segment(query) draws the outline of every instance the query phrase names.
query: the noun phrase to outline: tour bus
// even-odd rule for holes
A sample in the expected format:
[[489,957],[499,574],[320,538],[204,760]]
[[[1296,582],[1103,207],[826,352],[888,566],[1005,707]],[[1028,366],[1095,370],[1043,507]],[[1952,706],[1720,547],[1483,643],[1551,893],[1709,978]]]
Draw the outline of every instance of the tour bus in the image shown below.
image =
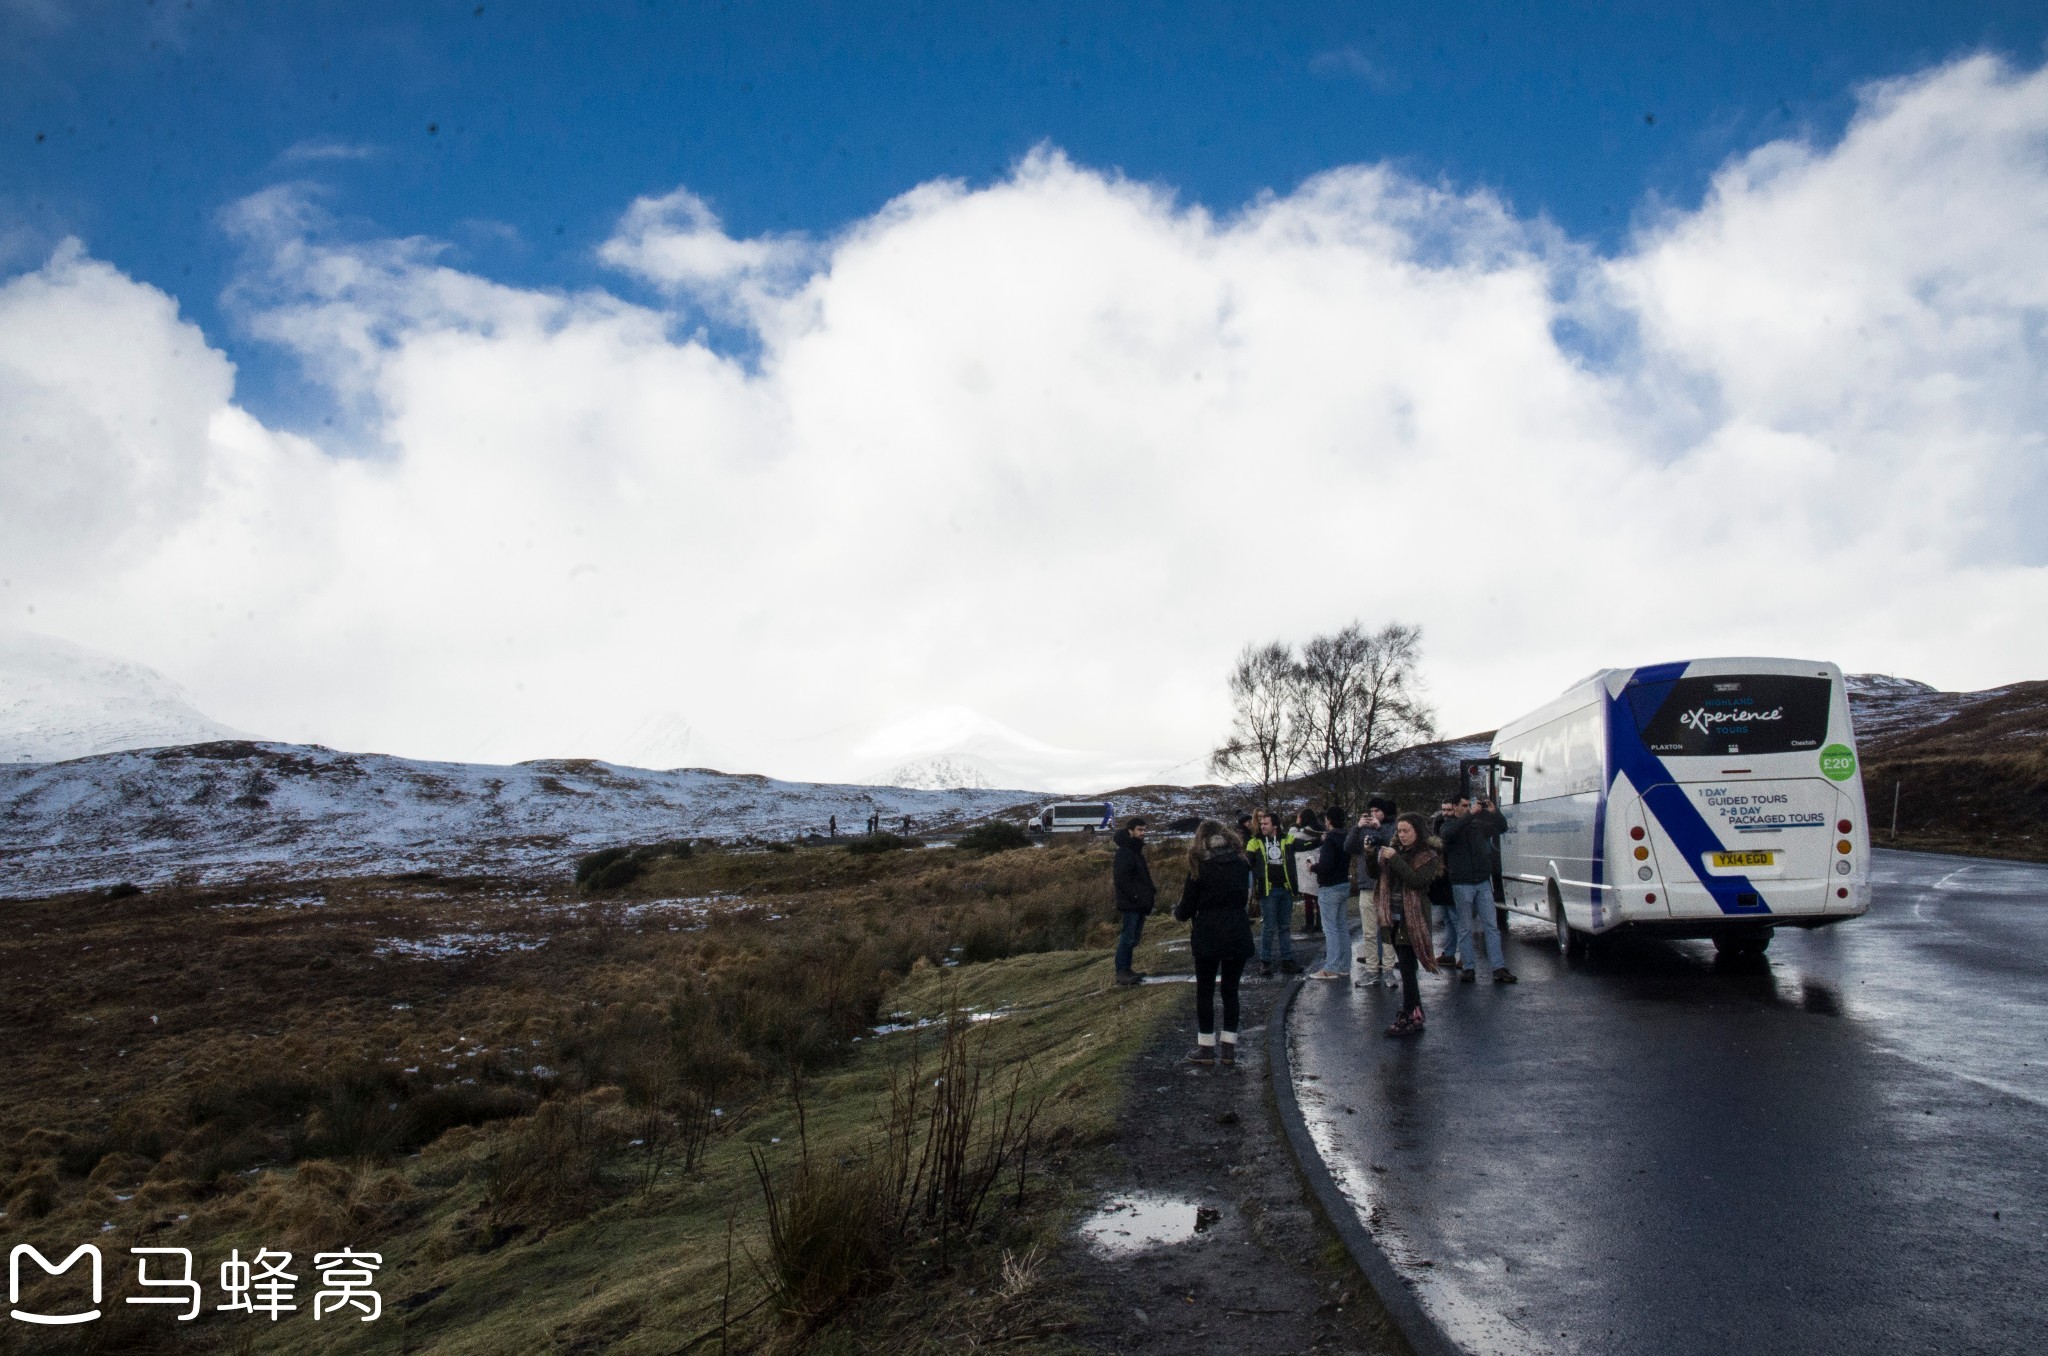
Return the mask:
[[1113,822],[1113,807],[1105,802],[1086,803],[1056,803],[1044,807],[1027,822],[1027,830],[1037,833],[1092,832],[1109,829]]
[[1723,953],[1762,952],[1776,927],[1816,928],[1861,915],[1868,909],[1870,838],[1846,691],[1840,670],[1830,663],[1758,658],[1716,658],[1599,672],[1497,733],[1488,759],[1467,763],[1468,791],[1492,794],[1509,824],[1500,844],[1500,887],[1506,908],[1548,921],[1567,955],[1582,955],[1589,938],[1621,929],[1673,938],[1710,938]]

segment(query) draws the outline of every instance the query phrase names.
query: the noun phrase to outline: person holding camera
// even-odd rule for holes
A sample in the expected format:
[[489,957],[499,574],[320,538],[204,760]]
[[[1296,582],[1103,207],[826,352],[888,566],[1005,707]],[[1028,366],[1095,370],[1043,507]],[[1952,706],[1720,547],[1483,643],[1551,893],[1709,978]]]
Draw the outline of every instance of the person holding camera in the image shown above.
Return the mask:
[[1319,980],[1350,979],[1353,965],[1353,949],[1349,923],[1348,901],[1352,891],[1350,854],[1346,844],[1346,813],[1342,806],[1333,804],[1324,811],[1326,830],[1321,836],[1316,857],[1311,869],[1315,880],[1325,942],[1325,963],[1310,976]]
[[[1393,821],[1398,814],[1398,805],[1390,799],[1374,796],[1368,800],[1368,807],[1346,838],[1345,846],[1350,858],[1351,895],[1362,898],[1372,894],[1378,875],[1378,850],[1393,843]],[[1375,941],[1374,982],[1390,987],[1398,982],[1386,963],[1387,945],[1378,928],[1372,925],[1362,902],[1361,921],[1373,934]]]
[[1417,982],[1417,963],[1434,974],[1439,968],[1432,947],[1428,885],[1441,874],[1440,842],[1429,836],[1419,814],[1402,814],[1395,823],[1394,842],[1376,853],[1379,866],[1375,895],[1375,909],[1382,938],[1394,949],[1402,981],[1402,1012],[1384,1033],[1392,1038],[1421,1033],[1425,1022]]
[[1517,977],[1505,966],[1492,888],[1496,843],[1508,826],[1493,799],[1484,797],[1476,804],[1462,793],[1454,802],[1453,811],[1439,826],[1457,933],[1457,958],[1464,983],[1476,980],[1475,926],[1483,926],[1487,957],[1495,984],[1518,983]]

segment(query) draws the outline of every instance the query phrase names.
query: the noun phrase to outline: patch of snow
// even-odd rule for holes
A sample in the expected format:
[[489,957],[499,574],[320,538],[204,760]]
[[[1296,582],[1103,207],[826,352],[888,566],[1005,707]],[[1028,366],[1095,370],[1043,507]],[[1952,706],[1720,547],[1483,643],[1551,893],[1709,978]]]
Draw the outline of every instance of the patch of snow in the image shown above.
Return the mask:
[[823,831],[834,814],[847,832],[877,811],[891,828],[907,816],[925,833],[1018,810],[1030,793],[802,783],[692,769],[656,772],[587,760],[544,760],[507,766],[426,762],[312,746],[238,741],[106,754],[59,763],[0,767],[0,897],[31,896],[131,882],[144,886],[437,870],[452,873],[565,869],[578,856],[607,845],[689,838],[785,840]]

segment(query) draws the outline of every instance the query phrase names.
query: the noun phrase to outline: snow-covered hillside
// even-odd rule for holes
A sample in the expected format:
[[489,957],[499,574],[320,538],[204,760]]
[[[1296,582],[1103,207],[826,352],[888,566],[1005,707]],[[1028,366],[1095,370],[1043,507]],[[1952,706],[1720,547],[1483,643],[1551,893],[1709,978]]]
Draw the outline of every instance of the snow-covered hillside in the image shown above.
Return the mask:
[[159,747],[248,737],[203,715],[179,686],[147,666],[105,655],[55,638],[17,630],[0,631],[0,763],[49,762],[120,750]]
[[1845,674],[1853,721],[1859,744],[1882,744],[1896,737],[1916,734],[1947,721],[1969,707],[2004,695],[2009,689],[2003,688],[1971,693],[1945,692],[1919,681],[1875,674]]
[[124,752],[37,766],[0,767],[0,897],[36,896],[127,881],[139,884],[410,870],[480,871],[559,866],[599,845],[693,837],[784,839],[825,830],[835,814],[842,834],[859,832],[874,810],[892,830],[910,815],[918,832],[946,829],[1036,800],[1029,792],[994,790],[927,791],[884,787],[806,784],[693,770],[652,772],[581,760],[550,760],[502,766],[426,762],[307,746],[236,741],[143,752]]

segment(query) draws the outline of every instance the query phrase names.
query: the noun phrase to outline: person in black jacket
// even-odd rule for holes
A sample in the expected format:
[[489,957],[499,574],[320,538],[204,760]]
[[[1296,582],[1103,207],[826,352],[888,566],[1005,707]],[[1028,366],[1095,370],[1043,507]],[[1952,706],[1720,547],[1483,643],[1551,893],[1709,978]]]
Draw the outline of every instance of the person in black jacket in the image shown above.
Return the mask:
[[1310,977],[1320,980],[1350,980],[1353,962],[1348,903],[1351,890],[1351,857],[1346,845],[1347,813],[1341,805],[1331,804],[1323,814],[1327,828],[1320,840],[1317,858],[1313,865],[1325,938],[1325,964]]
[[[1443,871],[1439,860],[1439,870],[1429,886],[1429,900],[1443,934],[1443,950],[1437,957],[1439,968],[1453,975],[1458,974],[1468,938],[1463,937],[1448,877]],[[1444,797],[1438,814],[1429,822],[1429,835],[1440,839],[1444,823],[1456,815],[1458,797],[1454,794]]]
[[[1204,820],[1197,830],[1188,853],[1186,878],[1173,917],[1192,923],[1190,947],[1196,969],[1197,1044],[1186,1058],[1192,1064],[1235,1064],[1239,1019],[1239,986],[1245,964],[1256,952],[1247,913],[1252,871],[1235,837],[1218,821]],[[1214,1011],[1215,992],[1220,978],[1223,1008],[1220,1046]]]
[[1115,956],[1116,984],[1134,986],[1144,977],[1133,969],[1134,951],[1141,938],[1144,918],[1155,911],[1156,890],[1144,854],[1144,846],[1148,823],[1143,816],[1130,816],[1114,836],[1116,851],[1113,864],[1113,887],[1116,906],[1121,915],[1122,929]]
[[1458,956],[1464,982],[1474,981],[1477,964],[1475,930],[1483,928],[1487,958],[1495,984],[1517,983],[1517,977],[1505,966],[1492,889],[1498,839],[1508,826],[1492,799],[1482,799],[1477,808],[1465,795],[1458,796],[1453,813],[1443,821],[1438,831],[1444,845],[1444,864],[1458,927]]

